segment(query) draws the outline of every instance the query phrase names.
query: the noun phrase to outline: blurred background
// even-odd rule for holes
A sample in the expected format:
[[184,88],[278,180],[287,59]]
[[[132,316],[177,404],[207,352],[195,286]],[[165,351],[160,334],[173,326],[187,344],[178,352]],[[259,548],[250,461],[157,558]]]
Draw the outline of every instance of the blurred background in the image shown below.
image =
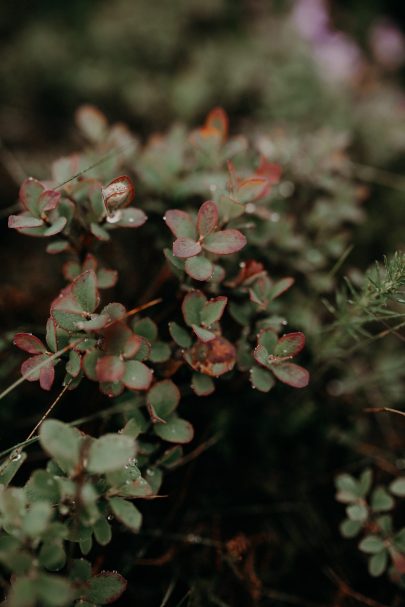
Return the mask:
[[[27,174],[46,179],[50,160],[79,148],[83,143],[73,117],[80,103],[97,105],[112,122],[125,121],[144,143],[152,133],[167,131],[175,121],[193,127],[202,123],[208,111],[219,104],[228,111],[232,133],[243,133],[254,139],[264,134],[287,134],[292,147],[284,153],[294,159],[296,173],[300,178],[300,142],[310,146],[314,162],[323,158],[323,147],[339,140],[350,157],[353,182],[367,190],[367,220],[358,221],[354,211],[350,240],[356,244],[350,263],[360,274],[375,260],[399,248],[403,239],[405,185],[405,3],[394,0],[152,0],[17,0],[0,2],[0,188],[0,263],[2,268],[0,302],[3,328],[11,331],[28,323],[35,329],[47,317],[49,302],[60,287],[59,262],[44,255],[44,244],[7,231],[7,215],[17,200],[19,184]],[[338,600],[337,584],[328,567],[350,577],[353,587],[374,598],[368,605],[394,604],[395,591],[390,583],[370,579],[356,548],[339,542],[338,526],[343,510],[334,503],[333,474],[353,459],[350,443],[364,440],[370,427],[352,411],[367,404],[367,384],[380,373],[385,401],[395,407],[402,397],[400,372],[393,372],[391,362],[398,359],[396,349],[394,355],[376,355],[376,368],[357,367],[364,380],[359,398],[353,378],[348,378],[346,400],[338,401],[336,390],[324,388],[333,376],[321,377],[303,403],[298,395],[284,397],[269,413],[257,394],[248,398],[257,415],[231,415],[229,410],[200,410],[195,415],[204,427],[223,431],[228,439],[208,454],[171,487],[179,499],[167,521],[169,532],[185,533],[189,528],[213,538],[250,538],[260,576],[272,587],[290,590],[303,598],[301,603],[271,592],[261,605],[358,605],[356,598]],[[211,552],[203,547],[192,559],[189,551],[175,548],[175,567],[184,579],[183,596],[189,585],[196,589],[196,605],[251,605],[252,595],[233,571],[217,576]],[[173,554],[157,559],[167,546],[158,546],[149,566],[132,569],[129,560],[134,553],[133,540],[123,535],[114,542],[107,566],[119,569],[125,561],[132,586],[125,604],[157,605],[171,577]],[[20,358],[5,353],[1,361],[0,374],[5,385],[10,372],[16,372]],[[48,398],[29,387],[22,393],[30,398],[35,392],[35,403],[24,405],[33,416]],[[158,526],[164,506],[150,504],[152,526]],[[386,448],[387,427],[374,429],[382,450]],[[254,570],[244,569],[248,588],[255,588]],[[322,293],[314,261],[313,283],[316,296]],[[337,230],[346,230],[350,212],[337,224]],[[298,225],[312,237],[311,228],[299,216]],[[290,301],[290,312],[299,315],[300,302]],[[363,444],[356,456],[364,463],[366,448]],[[244,432],[251,436],[248,448],[243,442]],[[266,421],[258,434],[257,418]],[[0,413],[3,425],[7,423],[7,412]],[[9,445],[10,433],[1,436]],[[295,322],[305,327],[305,318]]]

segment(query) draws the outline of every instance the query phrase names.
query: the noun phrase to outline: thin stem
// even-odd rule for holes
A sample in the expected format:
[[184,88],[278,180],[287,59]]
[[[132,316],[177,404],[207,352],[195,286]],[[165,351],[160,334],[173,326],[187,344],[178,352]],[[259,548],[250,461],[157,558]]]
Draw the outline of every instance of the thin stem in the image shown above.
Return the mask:
[[49,415],[61,399],[70,386],[73,381],[73,378],[71,378],[61,391],[54,401],[52,403],[32,430],[27,437],[25,441],[29,441],[35,434],[38,429],[45,420]]
[[[114,405],[104,410],[75,420],[67,424],[72,427],[75,427],[81,425],[99,418],[107,417],[116,413],[123,413],[132,407],[127,403],[123,403]],[[38,435],[22,442],[12,446],[0,453],[0,459],[15,450],[21,449],[32,444],[36,443],[38,440]]]
[[76,179],[92,169],[97,167],[109,159],[113,157],[117,154],[135,145],[135,142],[130,142],[123,145],[113,150],[99,159],[99,160],[81,171],[72,176],[68,179],[57,185],[54,189],[60,189],[65,185]]
[[388,407],[375,407],[373,408],[367,408],[366,407],[365,412],[372,413],[392,413],[405,417],[405,412],[395,409]]

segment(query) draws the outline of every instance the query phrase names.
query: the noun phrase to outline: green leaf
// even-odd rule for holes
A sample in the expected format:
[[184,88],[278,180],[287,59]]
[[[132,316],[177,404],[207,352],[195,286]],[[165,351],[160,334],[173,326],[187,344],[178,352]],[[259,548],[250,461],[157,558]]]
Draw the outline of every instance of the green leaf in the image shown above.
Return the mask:
[[38,205],[40,196],[44,192],[45,188],[43,184],[34,178],[30,177],[24,180],[20,188],[19,195],[21,201],[25,209],[34,215],[34,216],[38,214]]
[[196,256],[187,258],[185,264],[185,270],[188,275],[195,280],[200,281],[205,281],[209,280],[212,276],[214,271],[214,267],[210,260],[203,256],[198,255]]
[[384,487],[377,487],[373,492],[371,498],[371,508],[375,511],[388,511],[392,509],[394,505],[394,500],[385,489]]
[[91,314],[97,308],[99,298],[97,288],[97,280],[95,272],[92,270],[87,270],[75,279],[72,284],[72,293],[76,298],[83,310]]
[[18,215],[10,215],[8,219],[8,227],[13,230],[17,230],[20,228],[37,228],[41,227],[44,223],[41,219],[34,217],[28,213],[21,213]]
[[180,392],[177,386],[170,380],[164,380],[154,384],[147,394],[147,403],[153,410],[157,417],[165,419],[177,408],[180,400]]
[[178,345],[183,348],[187,348],[191,346],[192,340],[187,330],[182,327],[174,322],[169,322],[169,331],[172,338],[176,343]]
[[194,372],[192,376],[191,386],[194,392],[199,396],[207,396],[214,392],[215,388],[214,381],[209,377],[205,375]]
[[352,520],[346,519],[340,524],[340,531],[344,538],[352,538],[356,536],[362,528],[362,522]]
[[77,110],[75,118],[78,126],[87,139],[88,139],[93,143],[101,142],[106,136],[108,132],[108,124],[106,118],[102,112],[92,105],[83,105]]
[[41,426],[39,434],[39,439],[42,447],[50,456],[54,458],[60,467],[65,471],[70,472],[78,465],[79,459],[81,437],[78,431],[57,420],[45,420]]
[[24,452],[19,450],[14,450],[10,455],[0,466],[0,485],[7,486],[11,481],[14,477],[17,472],[26,459],[28,455]]
[[228,298],[223,296],[219,296],[219,297],[211,299],[207,302],[205,304],[201,311],[200,316],[202,325],[208,327],[214,323],[220,320],[224,312],[228,299]]
[[381,551],[385,549],[385,545],[383,539],[376,535],[368,535],[363,538],[359,544],[359,549],[363,552],[370,554],[374,554]]
[[56,571],[61,569],[65,565],[66,561],[66,554],[61,540],[52,541],[44,542],[42,545],[38,555],[39,563],[45,568],[51,571]]
[[196,291],[192,291],[185,296],[182,305],[182,310],[184,319],[186,324],[191,327],[192,325],[201,326],[201,313],[206,302],[207,301],[205,295],[200,291],[194,290]]
[[58,485],[52,474],[45,470],[38,469],[34,471],[30,478],[25,486],[25,490],[29,501],[47,501],[51,503],[58,503],[60,496]]
[[162,341],[155,341],[152,345],[151,350],[149,356],[149,360],[155,363],[159,363],[166,362],[170,358],[171,354],[171,350],[168,344]]
[[154,424],[153,428],[155,433],[161,438],[169,442],[184,444],[189,442],[193,439],[194,433],[193,428],[190,423],[183,419],[179,418],[174,414],[168,418],[165,424],[159,423]]
[[70,572],[70,577],[73,581],[77,581],[82,582],[87,581],[91,576],[91,564],[85,559],[74,559]]
[[153,378],[153,374],[152,370],[140,361],[129,361],[125,363],[125,372],[122,381],[128,389],[137,390],[147,390],[151,383]]
[[405,528],[402,528],[394,537],[394,543],[396,547],[401,553],[405,554]]
[[278,340],[276,333],[270,329],[263,329],[258,336],[258,345],[262,346],[266,349],[268,354],[272,354],[277,344]]
[[373,474],[371,469],[368,469],[364,470],[359,479],[358,484],[358,490],[359,496],[365,498],[369,491],[371,487],[373,479]]
[[23,522],[22,527],[23,532],[32,539],[39,537],[44,533],[48,525],[52,515],[52,507],[48,502],[42,501],[37,501],[32,504],[28,510]]
[[112,538],[112,532],[111,527],[106,518],[102,515],[93,526],[93,530],[96,540],[100,545],[104,546],[109,544]]
[[36,595],[36,588],[34,580],[30,579],[27,577],[17,577],[11,587],[7,603],[8,607],[33,607],[37,604]]
[[75,596],[75,592],[68,580],[62,577],[54,575],[41,574],[36,581],[36,590],[39,598],[42,604],[51,607],[63,607],[66,605],[70,605]]
[[134,321],[132,325],[133,330],[136,334],[146,338],[148,341],[152,342],[156,340],[158,336],[158,329],[156,323],[147,317],[140,320]]
[[112,223],[111,220],[107,219],[110,229],[123,227],[128,228],[137,228],[142,226],[147,220],[147,216],[141,209],[132,207],[130,208],[121,209],[117,218],[116,217]]
[[337,477],[335,483],[338,491],[336,496],[338,501],[345,503],[349,503],[357,499],[360,495],[358,484],[354,478],[348,474],[344,473]]
[[214,340],[216,336],[213,332],[203,328],[196,325],[192,325],[193,332],[194,332],[198,339],[205,343]]
[[135,444],[133,439],[128,436],[117,434],[106,434],[92,443],[89,449],[87,467],[88,471],[92,473],[101,474],[118,470],[128,464],[129,460],[133,458],[135,454]]
[[401,477],[396,479],[390,484],[389,488],[392,494],[399,497],[405,497],[405,477]]
[[273,376],[270,372],[263,368],[256,365],[250,369],[250,379],[252,386],[262,392],[269,392],[275,383]]
[[363,522],[367,520],[368,516],[368,511],[366,506],[362,504],[355,504],[348,506],[346,510],[348,516],[351,520],[356,521]]
[[142,522],[142,516],[138,509],[130,502],[124,499],[118,497],[114,497],[109,500],[110,506],[113,513],[118,520],[132,531],[136,533],[140,529]]
[[385,570],[387,566],[388,560],[388,554],[386,550],[384,550],[374,555],[369,559],[368,566],[369,572],[371,576],[376,577],[380,576]]
[[119,573],[105,571],[90,579],[88,583],[88,587],[84,593],[82,598],[97,605],[103,605],[111,603],[117,600],[122,595],[126,588],[127,584],[126,580]]

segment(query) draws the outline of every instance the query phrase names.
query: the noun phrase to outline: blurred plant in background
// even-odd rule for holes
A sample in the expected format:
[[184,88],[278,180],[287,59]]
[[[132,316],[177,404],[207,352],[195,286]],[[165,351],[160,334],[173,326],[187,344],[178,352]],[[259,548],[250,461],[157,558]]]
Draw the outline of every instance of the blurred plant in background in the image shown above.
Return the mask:
[[[64,406],[53,414],[67,422],[47,421],[41,427],[40,444],[51,460],[46,469],[40,449],[25,459],[32,437],[12,451],[50,402],[33,386],[9,392],[0,413],[4,429],[1,482],[7,485],[16,473],[16,488],[7,489],[0,508],[7,535],[0,549],[2,564],[21,578],[10,604],[105,604],[123,593],[126,577],[130,582],[120,604],[226,605],[297,604],[399,603],[404,586],[403,497],[404,284],[403,215],[404,94],[400,82],[405,40],[395,23],[375,8],[307,0],[288,3],[201,1],[89,3],[81,0],[67,8],[55,3],[42,5],[29,14],[15,6],[17,26],[3,37],[0,73],[5,86],[0,114],[5,191],[25,171],[38,177],[24,182],[9,225],[23,234],[46,237],[49,256],[40,254],[41,241],[6,235],[2,259],[9,268],[2,303],[8,329],[2,336],[0,373],[6,387],[19,366],[46,389],[64,380]],[[110,125],[103,113],[88,104],[76,111],[79,104],[90,100],[120,122]],[[63,547],[73,541],[87,557],[79,560]],[[158,298],[164,302],[143,313],[142,305]],[[69,149],[81,147],[80,152],[54,160]],[[30,355],[24,362],[11,341]],[[137,509],[131,499],[150,499]],[[154,499],[162,482],[165,499]],[[123,532],[111,516],[134,533]],[[10,9],[1,7],[4,23]]]

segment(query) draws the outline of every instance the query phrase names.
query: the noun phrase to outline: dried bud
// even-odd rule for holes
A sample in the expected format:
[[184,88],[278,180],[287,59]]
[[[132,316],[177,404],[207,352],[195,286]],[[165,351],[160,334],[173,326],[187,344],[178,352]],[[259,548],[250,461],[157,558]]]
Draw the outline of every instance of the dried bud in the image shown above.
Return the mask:
[[101,189],[104,204],[108,214],[110,215],[118,209],[128,206],[134,198],[135,192],[134,186],[131,179],[127,176],[120,176],[112,181],[105,187]]

